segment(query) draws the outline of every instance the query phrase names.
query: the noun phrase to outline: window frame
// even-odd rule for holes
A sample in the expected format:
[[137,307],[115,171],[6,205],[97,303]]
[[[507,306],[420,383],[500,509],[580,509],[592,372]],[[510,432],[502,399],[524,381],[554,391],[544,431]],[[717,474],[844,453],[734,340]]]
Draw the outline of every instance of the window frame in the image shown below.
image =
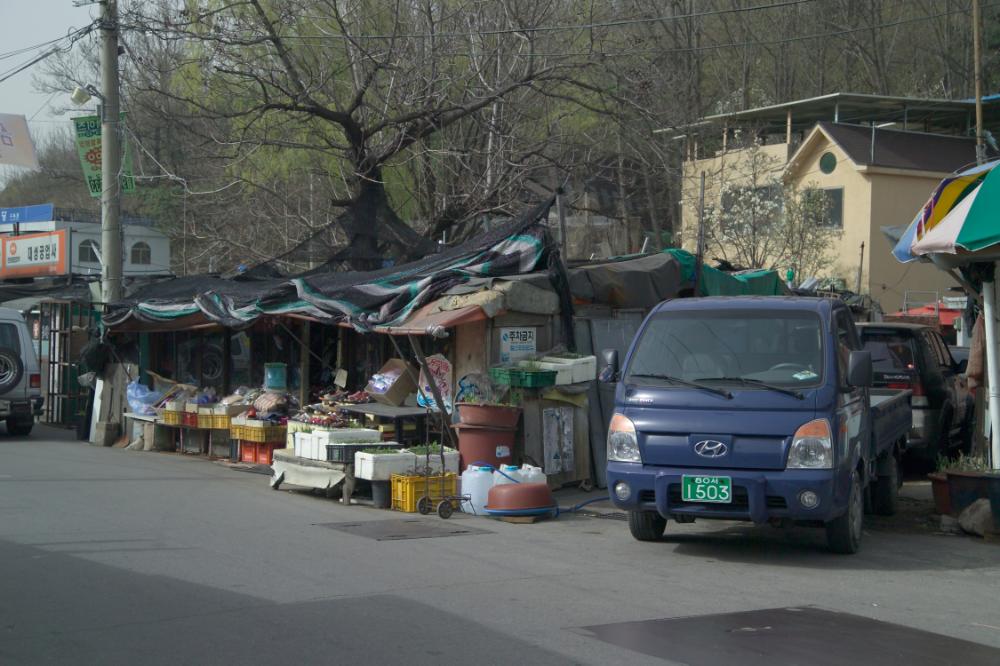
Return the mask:
[[[99,255],[100,249],[100,245],[95,239],[83,239],[77,247],[77,263],[97,264],[101,264]],[[94,258],[84,258],[83,253],[85,246]]]
[[[140,240],[132,244],[130,251],[130,264],[137,266],[152,266],[152,249],[148,242]],[[136,261],[136,254],[137,250],[145,252],[145,261]]]

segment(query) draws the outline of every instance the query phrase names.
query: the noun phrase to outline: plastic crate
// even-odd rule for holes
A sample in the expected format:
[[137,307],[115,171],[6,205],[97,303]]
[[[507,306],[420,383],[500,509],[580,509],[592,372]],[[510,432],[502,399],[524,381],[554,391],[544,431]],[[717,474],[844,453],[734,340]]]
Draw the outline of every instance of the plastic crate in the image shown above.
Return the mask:
[[284,448],[284,442],[268,442],[264,443],[256,443],[257,464],[270,465],[273,463],[273,454],[276,449],[280,448]]
[[162,422],[167,425],[181,425],[182,423],[183,412],[169,410],[165,410],[162,414]]
[[490,373],[494,381],[501,384],[519,388],[541,388],[555,385],[557,372],[549,370],[531,370],[501,366],[491,368]]
[[220,430],[226,430],[230,428],[230,416],[218,414],[214,414],[212,417],[212,428]]
[[355,463],[355,455],[357,452],[367,448],[378,448],[382,449],[387,453],[392,453],[401,448],[401,444],[393,442],[391,444],[383,442],[377,442],[373,443],[338,443],[325,445],[326,453],[326,459],[328,462],[351,463]]
[[422,496],[429,495],[432,500],[439,500],[446,496],[455,496],[457,492],[457,475],[453,473],[447,473],[442,476],[424,476],[392,475],[391,479],[392,491],[392,508],[398,511],[412,513],[417,512],[417,503]]
[[240,451],[240,458],[241,462],[256,464],[257,458],[257,444],[254,442],[240,441],[239,445]]
[[197,416],[197,427],[204,429],[212,429],[214,426],[214,416],[210,413],[206,414],[200,413]]
[[190,427],[195,428],[199,427],[199,415],[196,413],[186,412],[182,412],[182,425]]
[[262,443],[280,443],[283,447],[287,438],[287,428],[284,426],[243,426],[241,430],[241,439]]

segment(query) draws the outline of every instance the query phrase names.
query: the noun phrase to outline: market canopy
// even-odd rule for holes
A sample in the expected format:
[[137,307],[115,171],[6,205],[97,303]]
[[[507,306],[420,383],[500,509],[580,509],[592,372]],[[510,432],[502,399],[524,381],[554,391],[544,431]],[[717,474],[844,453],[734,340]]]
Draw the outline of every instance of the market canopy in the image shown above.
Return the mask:
[[397,326],[408,319],[417,309],[431,302],[453,287],[477,278],[498,278],[554,268],[555,246],[548,231],[547,216],[553,201],[549,200],[528,211],[519,218],[498,225],[485,233],[462,244],[411,263],[369,272],[329,272],[288,279],[233,280],[203,276],[193,276],[162,281],[137,291],[130,298],[111,305],[104,319],[105,325],[118,330],[151,330],[173,328],[168,324],[178,319],[202,316],[208,321],[231,328],[244,328],[263,315],[296,315],[331,323],[345,322],[362,331]]

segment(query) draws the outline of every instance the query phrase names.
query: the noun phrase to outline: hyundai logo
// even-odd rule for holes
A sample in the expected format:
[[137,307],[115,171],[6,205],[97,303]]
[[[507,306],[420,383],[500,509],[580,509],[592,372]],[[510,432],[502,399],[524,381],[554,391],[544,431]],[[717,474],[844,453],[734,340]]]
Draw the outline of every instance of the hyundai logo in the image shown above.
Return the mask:
[[703,457],[712,458],[722,457],[728,453],[728,448],[725,443],[715,440],[704,440],[697,442],[694,446],[695,453]]

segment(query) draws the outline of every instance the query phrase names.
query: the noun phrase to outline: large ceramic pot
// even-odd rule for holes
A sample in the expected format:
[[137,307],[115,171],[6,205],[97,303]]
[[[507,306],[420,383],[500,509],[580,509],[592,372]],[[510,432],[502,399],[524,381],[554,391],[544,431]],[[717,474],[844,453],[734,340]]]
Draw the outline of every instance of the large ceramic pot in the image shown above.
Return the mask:
[[931,483],[936,513],[943,515],[952,515],[951,504],[947,475],[942,472],[934,472],[927,475]]
[[955,515],[959,514],[978,499],[989,498],[990,474],[983,472],[974,472],[947,470],[947,476],[951,506]]
[[458,403],[456,406],[458,410],[461,424],[505,429],[513,429],[517,427],[521,411],[520,407],[482,404]]

